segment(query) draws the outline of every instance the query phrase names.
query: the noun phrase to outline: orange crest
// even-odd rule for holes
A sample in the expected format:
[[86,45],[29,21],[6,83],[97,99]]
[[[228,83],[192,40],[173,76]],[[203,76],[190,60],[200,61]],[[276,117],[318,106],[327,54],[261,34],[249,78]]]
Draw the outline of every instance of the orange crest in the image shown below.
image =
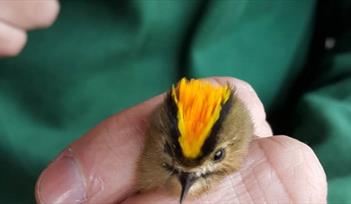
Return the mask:
[[201,149],[205,141],[208,137],[213,126],[220,116],[222,106],[229,98],[232,90],[227,86],[218,86],[214,85],[209,82],[194,79],[188,80],[183,77],[176,87],[172,86],[172,97],[176,104],[178,109],[177,117],[178,119],[178,127],[180,134],[178,140],[183,154],[186,158],[193,159],[201,155]]

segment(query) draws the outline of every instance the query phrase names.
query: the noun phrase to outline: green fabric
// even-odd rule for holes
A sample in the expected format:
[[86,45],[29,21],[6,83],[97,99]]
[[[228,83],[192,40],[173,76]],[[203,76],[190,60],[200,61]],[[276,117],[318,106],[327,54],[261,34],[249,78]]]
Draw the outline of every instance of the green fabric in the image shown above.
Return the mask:
[[[232,76],[246,80],[256,89],[268,112],[268,116],[276,132],[291,135],[311,145],[320,159],[326,171],[329,182],[329,203],[348,203],[351,199],[351,129],[351,27],[349,23],[350,1],[338,2],[336,7],[329,8],[327,3],[317,7],[315,0],[301,1],[269,1],[249,0],[215,1],[111,1],[91,1],[61,1],[61,11],[58,19],[50,29],[29,32],[28,44],[18,57],[0,60],[0,203],[34,203],[34,184],[41,170],[67,145],[108,116],[166,90],[181,76],[202,77],[216,75]],[[323,11],[338,7],[337,18],[323,18],[343,21],[339,28],[331,23],[338,32],[328,37],[336,37],[336,47],[324,52],[322,45],[319,52],[314,52],[316,33]]]

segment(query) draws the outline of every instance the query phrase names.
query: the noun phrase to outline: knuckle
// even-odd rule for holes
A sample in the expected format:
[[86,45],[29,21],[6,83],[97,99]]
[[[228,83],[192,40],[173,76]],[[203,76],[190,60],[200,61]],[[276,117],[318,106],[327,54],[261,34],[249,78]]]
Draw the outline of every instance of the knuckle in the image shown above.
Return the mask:
[[247,82],[243,80],[237,79],[233,79],[237,81],[237,83],[241,84],[241,85],[246,91],[251,92],[255,92],[254,87],[253,89],[252,85]]
[[241,89],[244,89],[244,91],[255,92],[252,86],[247,82],[243,80],[236,78],[232,77],[215,76],[208,78],[211,79],[218,83],[219,84],[223,84],[228,83],[235,86],[240,86]]

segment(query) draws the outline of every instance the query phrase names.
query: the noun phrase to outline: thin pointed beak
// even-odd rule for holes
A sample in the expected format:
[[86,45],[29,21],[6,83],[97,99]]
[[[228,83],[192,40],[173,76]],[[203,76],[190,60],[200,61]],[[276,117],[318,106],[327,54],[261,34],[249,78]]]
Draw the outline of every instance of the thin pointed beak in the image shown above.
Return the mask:
[[181,204],[183,200],[186,196],[190,188],[197,179],[197,178],[193,173],[181,172],[178,177],[181,184],[182,190],[181,188],[180,203]]

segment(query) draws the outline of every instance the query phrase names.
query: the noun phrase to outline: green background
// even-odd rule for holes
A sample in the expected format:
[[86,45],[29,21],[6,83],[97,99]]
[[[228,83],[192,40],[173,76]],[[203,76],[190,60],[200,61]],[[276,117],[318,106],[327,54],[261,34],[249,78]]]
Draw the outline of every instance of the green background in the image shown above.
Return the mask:
[[[121,1],[113,0],[99,1],[67,0],[61,2],[61,11],[55,24],[49,29],[30,32],[28,42],[24,50],[19,56],[0,60],[0,203],[34,203],[34,184],[42,169],[68,144],[79,137],[108,116],[166,90],[182,76],[199,77],[218,75],[233,76],[247,81],[254,87],[264,104],[275,133],[291,135],[312,146],[325,168],[328,178],[328,199],[330,203],[346,203],[351,201],[351,75],[351,1],[325,1],[273,0],[171,1],[151,0]],[[326,40],[335,42],[335,46],[329,49],[324,46]]]

